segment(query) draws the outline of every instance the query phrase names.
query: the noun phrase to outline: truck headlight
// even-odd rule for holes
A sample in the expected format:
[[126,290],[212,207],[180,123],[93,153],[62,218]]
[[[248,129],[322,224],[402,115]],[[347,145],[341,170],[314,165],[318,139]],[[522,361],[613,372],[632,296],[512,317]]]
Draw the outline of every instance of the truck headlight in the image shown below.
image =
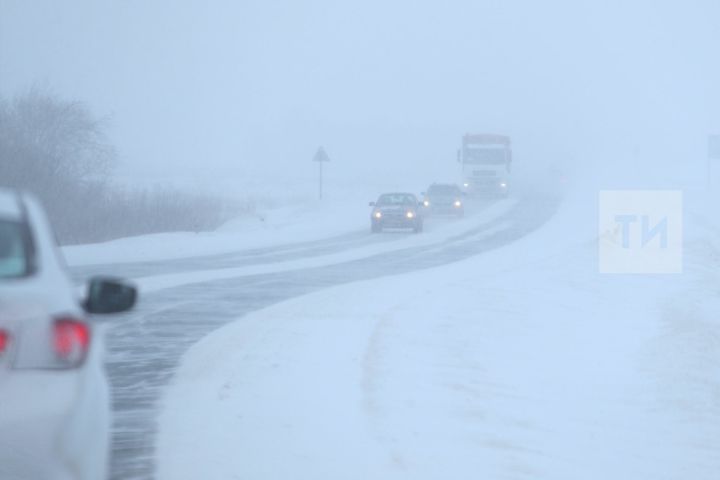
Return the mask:
[[375,213],[374,211],[374,216],[376,219],[380,219],[382,217],[382,213],[380,211],[376,211]]
[[470,183],[467,182],[463,183],[463,186],[467,188],[468,186],[469,188],[469,184]]
[[409,219],[411,219],[415,217],[415,216],[414,212],[410,211],[409,211],[406,213],[406,217]]
[[429,207],[430,206],[430,202],[428,200],[424,200],[423,203],[423,204],[425,207]]
[[454,206],[458,208],[462,206],[462,205],[461,201],[457,200],[454,202]]

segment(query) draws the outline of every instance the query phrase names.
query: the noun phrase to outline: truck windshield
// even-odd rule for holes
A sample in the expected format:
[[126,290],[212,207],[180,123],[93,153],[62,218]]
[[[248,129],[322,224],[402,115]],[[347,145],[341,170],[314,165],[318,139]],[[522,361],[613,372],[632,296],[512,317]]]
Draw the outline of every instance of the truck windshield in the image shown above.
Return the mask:
[[28,252],[25,244],[22,225],[18,222],[14,221],[0,220],[0,279],[13,278],[25,276],[28,271]]
[[464,163],[469,164],[500,165],[507,163],[506,162],[506,153],[504,149],[492,148],[494,149],[484,148],[486,149],[478,148],[466,148],[464,153]]

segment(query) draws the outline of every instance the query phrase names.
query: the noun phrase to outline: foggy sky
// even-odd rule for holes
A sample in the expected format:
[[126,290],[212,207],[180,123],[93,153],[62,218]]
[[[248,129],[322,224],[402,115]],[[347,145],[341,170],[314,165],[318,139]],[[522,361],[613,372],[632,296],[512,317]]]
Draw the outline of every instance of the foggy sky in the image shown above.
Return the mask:
[[452,1],[436,2],[244,0],[0,0],[0,94],[8,97],[35,84],[88,104],[97,114],[111,117],[110,137],[121,153],[122,173],[132,176],[303,178],[313,173],[308,164],[317,146],[323,144],[333,159],[333,170],[354,178],[409,172],[416,176],[439,174],[455,168],[453,159],[463,132],[504,132],[514,137],[516,166],[569,162],[577,167],[602,159],[611,162],[699,162],[705,154],[707,133],[720,130],[720,28],[720,3],[715,0],[675,1]]

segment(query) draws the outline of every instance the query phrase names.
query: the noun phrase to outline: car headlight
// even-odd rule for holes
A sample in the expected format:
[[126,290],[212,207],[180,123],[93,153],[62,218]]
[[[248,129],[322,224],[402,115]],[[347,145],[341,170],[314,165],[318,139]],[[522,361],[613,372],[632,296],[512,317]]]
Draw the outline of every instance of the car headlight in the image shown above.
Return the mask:
[[406,213],[406,217],[409,219],[411,219],[415,217],[415,216],[414,212],[410,211],[409,211]]
[[505,188],[507,187],[507,183],[505,182],[501,182],[500,185],[501,188]]
[[464,183],[463,184],[464,187],[469,187],[469,183],[466,182]]
[[454,202],[454,206],[457,207],[461,207],[462,205],[461,201],[457,200]]
[[429,207],[430,206],[430,202],[428,200],[424,200],[423,203],[423,204],[425,207]]
[[380,211],[376,211],[375,213],[374,211],[374,217],[378,219],[382,217],[382,213]]

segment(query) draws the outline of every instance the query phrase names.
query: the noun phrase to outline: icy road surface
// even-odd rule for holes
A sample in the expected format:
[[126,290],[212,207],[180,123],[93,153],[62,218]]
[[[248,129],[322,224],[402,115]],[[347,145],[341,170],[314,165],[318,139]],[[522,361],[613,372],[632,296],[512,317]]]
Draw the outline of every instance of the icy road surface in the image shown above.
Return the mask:
[[110,273],[137,279],[146,292],[137,311],[113,320],[108,336],[108,369],[113,391],[114,426],[111,470],[113,479],[155,479],[155,454],[154,449],[159,399],[176,369],[179,360],[189,347],[214,330],[244,315],[287,299],[339,284],[434,267],[465,259],[509,243],[536,229],[551,217],[557,208],[557,201],[540,195],[469,206],[466,219],[428,219],[425,234],[397,233],[369,235],[369,220],[358,223],[364,230],[324,240],[196,258],[73,268],[74,277],[81,279],[96,273]]

